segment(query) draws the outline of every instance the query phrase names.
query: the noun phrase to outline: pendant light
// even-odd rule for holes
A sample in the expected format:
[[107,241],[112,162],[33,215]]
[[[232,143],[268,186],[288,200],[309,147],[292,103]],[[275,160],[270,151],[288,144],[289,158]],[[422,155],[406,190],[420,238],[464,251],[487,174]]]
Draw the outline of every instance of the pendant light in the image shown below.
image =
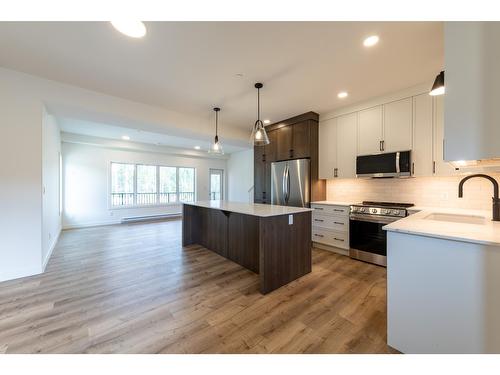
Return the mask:
[[444,71],[441,71],[436,77],[434,83],[430,92],[429,95],[433,96],[442,95],[445,93],[444,74]]
[[261,83],[255,83],[255,89],[256,87],[258,92],[257,111],[257,120],[254,125],[252,132],[251,138],[251,142],[255,146],[261,146],[268,145],[270,142],[263,123],[260,119],[260,90],[264,85]]
[[210,146],[208,151],[209,153],[218,154],[224,154],[223,149],[221,143],[218,138],[218,113],[220,110],[220,108],[216,107],[212,109],[215,111],[215,134],[214,141]]

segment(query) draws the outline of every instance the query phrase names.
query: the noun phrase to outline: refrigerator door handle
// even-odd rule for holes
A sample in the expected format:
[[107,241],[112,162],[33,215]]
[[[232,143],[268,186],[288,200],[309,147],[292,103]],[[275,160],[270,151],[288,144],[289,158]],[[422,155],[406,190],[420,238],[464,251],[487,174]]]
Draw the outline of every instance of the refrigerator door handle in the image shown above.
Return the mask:
[[281,188],[283,192],[283,204],[286,204],[287,197],[286,196],[286,190],[287,186],[286,181],[286,171],[288,167],[288,165],[285,165],[285,167],[283,170],[283,175],[281,178]]
[[287,206],[289,201],[290,195],[290,170],[287,164],[287,184],[286,201]]

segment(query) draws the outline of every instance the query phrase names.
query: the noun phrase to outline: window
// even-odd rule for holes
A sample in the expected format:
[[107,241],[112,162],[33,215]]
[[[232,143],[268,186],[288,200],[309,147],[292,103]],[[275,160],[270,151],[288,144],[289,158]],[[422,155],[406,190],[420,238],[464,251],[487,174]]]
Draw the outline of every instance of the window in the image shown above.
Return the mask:
[[179,194],[179,201],[183,202],[183,201],[187,202],[194,201],[194,168],[178,168],[179,180],[179,184],[178,188]]
[[172,167],[151,165],[116,163],[111,163],[111,196],[110,201],[112,207],[142,206],[153,205],[158,205],[186,201],[194,201],[195,197],[195,169],[187,167]]
[[134,186],[135,166],[131,164],[112,163],[111,172],[111,206],[129,206],[134,204]]
[[157,203],[157,175],[156,177],[157,168],[156,166],[144,165],[137,165],[137,184],[136,205],[151,205]]
[[210,189],[209,194],[210,200],[222,200],[223,198],[223,170],[219,169],[210,169],[209,177],[210,185]]
[[159,203],[166,203],[177,202],[177,167],[160,167],[160,190]]

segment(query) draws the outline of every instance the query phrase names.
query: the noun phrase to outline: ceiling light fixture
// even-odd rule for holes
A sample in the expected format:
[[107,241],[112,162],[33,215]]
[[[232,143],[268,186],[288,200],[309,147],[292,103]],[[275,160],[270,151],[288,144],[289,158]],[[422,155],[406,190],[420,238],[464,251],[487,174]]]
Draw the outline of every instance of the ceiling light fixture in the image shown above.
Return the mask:
[[218,113],[221,109],[216,107],[212,109],[215,111],[215,134],[214,141],[210,146],[208,151],[209,153],[218,154],[224,154],[221,143],[220,142],[218,138]]
[[348,95],[348,93],[344,91],[343,92],[339,92],[337,96],[338,96],[338,98],[342,99],[347,97]]
[[253,86],[257,89],[258,93],[257,98],[257,119],[253,127],[251,138],[251,142],[255,146],[261,146],[268,145],[270,142],[263,123],[260,119],[260,90],[264,85],[261,83],[257,83]]
[[120,20],[118,21],[111,21],[112,26],[121,33],[130,37],[137,38],[143,38],[146,34],[146,27],[142,21],[124,20]]
[[445,94],[444,72],[445,71],[441,71],[436,77],[433,85],[430,92],[429,91],[429,95],[434,96],[441,95]]
[[130,140],[130,137],[128,135],[124,135],[121,137],[123,140],[128,140],[126,141]]
[[373,35],[364,39],[363,44],[366,47],[371,47],[375,45],[379,42],[379,36],[375,35]]

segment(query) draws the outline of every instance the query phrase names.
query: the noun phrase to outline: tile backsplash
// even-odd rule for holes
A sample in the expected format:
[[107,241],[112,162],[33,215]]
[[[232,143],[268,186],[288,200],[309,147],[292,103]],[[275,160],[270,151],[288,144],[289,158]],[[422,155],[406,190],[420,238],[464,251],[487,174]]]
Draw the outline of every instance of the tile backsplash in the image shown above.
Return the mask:
[[[447,177],[420,177],[401,179],[336,179],[327,181],[327,200],[338,201],[360,202],[366,200],[414,203],[419,206],[425,206],[459,208],[491,210],[493,191],[493,186],[490,181],[480,178],[474,178],[466,182],[464,186],[464,198],[458,198],[458,183],[464,176]],[[500,173],[487,173],[493,177],[500,183]]]

